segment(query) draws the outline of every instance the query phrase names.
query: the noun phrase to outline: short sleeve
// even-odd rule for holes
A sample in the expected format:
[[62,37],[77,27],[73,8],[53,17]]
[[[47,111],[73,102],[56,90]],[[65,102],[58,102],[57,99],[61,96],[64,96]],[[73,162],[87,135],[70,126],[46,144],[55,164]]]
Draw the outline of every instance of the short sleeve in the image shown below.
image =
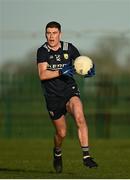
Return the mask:
[[76,58],[80,56],[79,50],[72,44],[70,42],[70,48],[69,49],[71,56],[71,57],[74,61]]
[[74,60],[78,57],[80,56],[79,50],[72,44],[70,42],[70,52],[73,60]]
[[39,49],[38,47],[37,54],[37,63],[39,63],[46,62],[48,58],[48,53],[46,49],[42,47],[40,47]]

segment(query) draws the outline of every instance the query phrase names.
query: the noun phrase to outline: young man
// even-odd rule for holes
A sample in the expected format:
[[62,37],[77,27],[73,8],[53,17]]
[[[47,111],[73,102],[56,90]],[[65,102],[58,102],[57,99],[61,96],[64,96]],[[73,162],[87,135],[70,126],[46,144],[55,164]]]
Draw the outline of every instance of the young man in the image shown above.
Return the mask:
[[[49,113],[50,117],[55,128],[54,145],[53,154],[54,158],[53,161],[53,165],[57,173],[62,172],[62,155],[61,148],[63,140],[66,135],[66,122],[65,115],[67,111],[74,117],[77,127],[79,140],[83,153],[83,164],[90,168],[97,167],[97,163],[91,158],[89,153],[88,134],[88,129],[84,115],[82,103],[80,99],[80,93],[76,83],[73,77],[74,71],[72,66],[72,62],[76,57],[80,56],[80,54],[76,47],[75,47],[70,43],[65,42],[61,41],[61,26],[59,23],[52,21],[47,24],[45,30],[45,35],[47,40],[37,51],[37,57],[38,71],[45,97],[47,109]],[[94,75],[94,65],[93,67],[87,76],[90,77]]]

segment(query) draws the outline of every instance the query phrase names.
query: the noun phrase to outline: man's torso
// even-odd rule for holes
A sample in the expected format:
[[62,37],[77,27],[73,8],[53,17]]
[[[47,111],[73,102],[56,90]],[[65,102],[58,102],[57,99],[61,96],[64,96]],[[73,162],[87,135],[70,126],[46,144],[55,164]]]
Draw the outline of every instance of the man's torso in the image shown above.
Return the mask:
[[[72,44],[64,42],[61,42],[61,48],[60,48],[56,51],[54,51],[48,48],[47,43],[43,44],[38,50],[39,51],[37,54],[37,63],[43,62],[47,62],[48,64],[48,70],[54,71],[55,70],[63,68],[63,66],[69,63],[72,65],[72,61],[77,57],[80,55],[78,51]],[[44,90],[44,94],[47,96],[63,96],[74,86],[76,86],[76,83],[74,79],[70,77],[66,76],[59,76],[59,77],[47,80],[41,81],[42,87]]]

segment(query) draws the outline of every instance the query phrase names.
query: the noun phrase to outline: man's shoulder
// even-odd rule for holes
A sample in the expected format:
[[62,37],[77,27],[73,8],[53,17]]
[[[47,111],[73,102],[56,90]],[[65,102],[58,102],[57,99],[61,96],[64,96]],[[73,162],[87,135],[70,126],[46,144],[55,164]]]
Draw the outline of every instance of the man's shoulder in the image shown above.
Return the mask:
[[71,50],[71,49],[76,47],[74,46],[73,43],[65,41],[61,41],[63,49],[64,50]]
[[73,44],[71,42],[65,41],[61,41],[62,45],[67,44],[71,46]]
[[47,51],[48,49],[46,42],[38,48],[37,51]]

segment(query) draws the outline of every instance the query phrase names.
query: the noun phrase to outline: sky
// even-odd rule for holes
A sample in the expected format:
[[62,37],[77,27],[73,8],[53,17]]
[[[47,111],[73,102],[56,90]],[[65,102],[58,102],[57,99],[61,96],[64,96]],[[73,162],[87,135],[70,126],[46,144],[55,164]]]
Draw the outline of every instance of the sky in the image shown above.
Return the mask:
[[77,48],[88,51],[94,48],[97,38],[111,32],[115,33],[126,32],[130,32],[130,0],[0,0],[0,64],[13,59],[19,61],[21,61],[31,50],[35,50],[43,44],[45,40],[44,33],[44,28],[48,22],[54,20],[59,22],[62,26],[62,31],[63,33],[62,40],[71,41]]

